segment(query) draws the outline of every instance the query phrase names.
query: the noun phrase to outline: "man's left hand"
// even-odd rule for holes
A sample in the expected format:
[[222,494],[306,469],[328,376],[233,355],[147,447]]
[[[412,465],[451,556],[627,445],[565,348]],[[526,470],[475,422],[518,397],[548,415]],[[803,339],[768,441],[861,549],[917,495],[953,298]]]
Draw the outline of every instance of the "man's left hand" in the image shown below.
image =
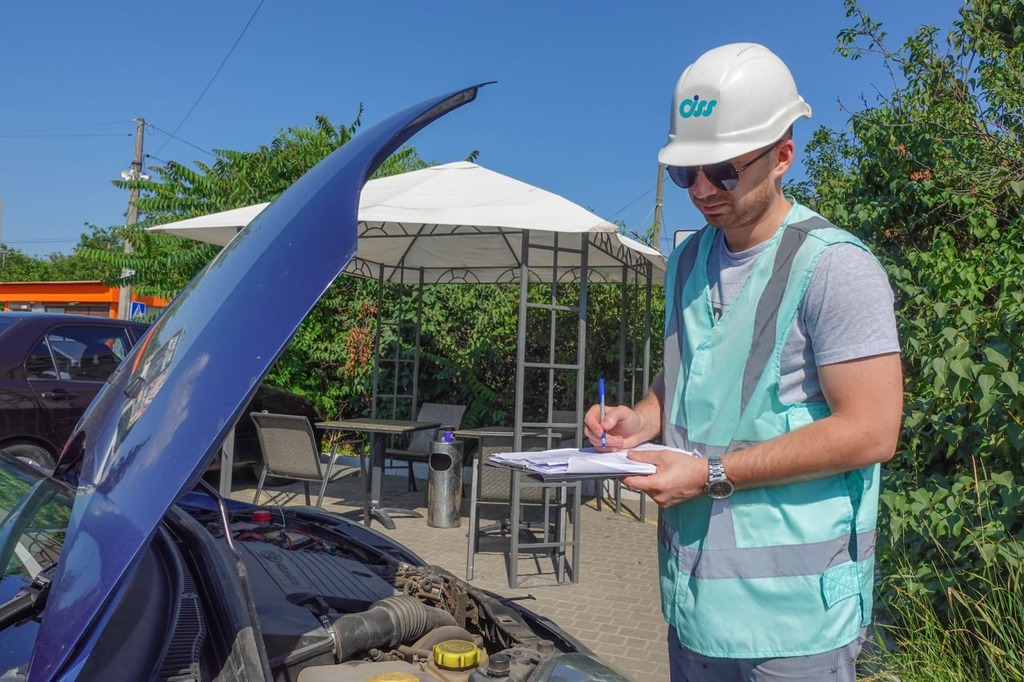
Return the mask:
[[660,507],[664,508],[705,494],[705,486],[708,480],[708,463],[706,459],[668,450],[629,451],[628,457],[635,461],[651,463],[657,467],[657,473],[645,476],[628,476],[621,479],[627,489],[647,493]]

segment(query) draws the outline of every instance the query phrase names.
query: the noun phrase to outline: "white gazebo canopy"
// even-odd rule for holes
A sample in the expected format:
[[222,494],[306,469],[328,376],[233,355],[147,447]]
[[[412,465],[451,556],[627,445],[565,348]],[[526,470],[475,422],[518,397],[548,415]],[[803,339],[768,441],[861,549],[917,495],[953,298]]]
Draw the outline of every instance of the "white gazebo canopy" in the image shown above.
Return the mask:
[[[468,162],[456,162],[366,182],[360,198],[357,256],[346,271],[379,279],[382,265],[384,282],[400,279],[399,269],[422,271],[424,283],[470,282],[495,283],[519,281],[521,267],[523,232],[528,231],[532,252],[528,268],[542,281],[579,279],[580,257],[570,252],[578,247],[578,235],[592,234],[587,266],[590,281],[621,281],[623,265],[644,266],[649,263],[655,276],[664,272],[664,260],[659,252],[619,233],[618,227],[561,196]],[[264,203],[148,228],[209,243],[225,245],[269,204]]]

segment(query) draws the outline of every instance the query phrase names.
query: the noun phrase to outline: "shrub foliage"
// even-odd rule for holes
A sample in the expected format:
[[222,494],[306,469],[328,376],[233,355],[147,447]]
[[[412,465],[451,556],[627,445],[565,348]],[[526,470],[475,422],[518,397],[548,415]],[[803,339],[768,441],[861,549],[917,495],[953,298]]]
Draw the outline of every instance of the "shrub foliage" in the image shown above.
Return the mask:
[[874,247],[895,285],[906,378],[906,404],[901,445],[885,479],[879,552],[886,578],[882,595],[892,601],[900,594],[925,598],[939,616],[963,624],[952,590],[970,600],[989,590],[992,576],[1020,575],[1022,542],[1024,386],[1021,382],[1024,242],[1024,79],[1024,3],[1019,0],[967,0],[948,34],[927,25],[893,48],[881,26],[853,0],[845,0],[850,26],[838,35],[838,51],[851,59],[881,59],[891,76],[892,88],[852,110],[846,131],[818,130],[809,144],[808,179],[794,189],[820,212],[859,234]]

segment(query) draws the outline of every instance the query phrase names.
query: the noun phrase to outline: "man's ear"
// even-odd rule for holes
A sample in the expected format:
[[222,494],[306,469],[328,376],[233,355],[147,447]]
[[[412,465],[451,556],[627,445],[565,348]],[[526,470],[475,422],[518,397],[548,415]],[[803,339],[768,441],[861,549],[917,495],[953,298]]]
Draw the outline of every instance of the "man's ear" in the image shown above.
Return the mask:
[[782,177],[788,171],[795,161],[795,145],[792,139],[786,139],[779,143],[776,150],[777,158],[777,165],[772,171],[780,182]]

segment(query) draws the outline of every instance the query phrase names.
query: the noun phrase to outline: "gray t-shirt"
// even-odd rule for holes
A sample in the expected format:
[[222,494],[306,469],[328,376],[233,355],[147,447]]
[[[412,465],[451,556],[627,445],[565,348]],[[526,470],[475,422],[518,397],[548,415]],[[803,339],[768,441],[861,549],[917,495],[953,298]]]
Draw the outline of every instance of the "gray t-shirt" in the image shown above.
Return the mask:
[[[895,320],[893,294],[885,272],[871,255],[856,245],[840,243],[826,248],[819,259],[783,348],[781,359],[781,398],[785,403],[824,402],[817,367],[901,350]],[[727,249],[722,232],[717,232],[709,260],[708,275],[716,321],[734,301],[746,282],[756,259],[767,247],[767,242],[734,254]]]

